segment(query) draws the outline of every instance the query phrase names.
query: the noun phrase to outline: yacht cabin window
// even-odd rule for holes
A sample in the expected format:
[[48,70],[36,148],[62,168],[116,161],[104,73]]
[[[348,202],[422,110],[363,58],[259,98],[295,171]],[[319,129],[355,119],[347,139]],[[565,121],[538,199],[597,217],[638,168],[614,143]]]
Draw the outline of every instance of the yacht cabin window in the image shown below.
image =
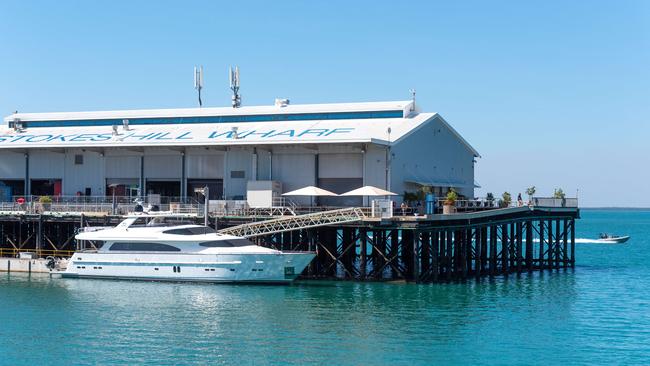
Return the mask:
[[158,252],[163,251],[172,251],[177,252],[182,251],[178,248],[167,244],[158,243],[144,242],[119,242],[111,245],[109,251],[154,251]]

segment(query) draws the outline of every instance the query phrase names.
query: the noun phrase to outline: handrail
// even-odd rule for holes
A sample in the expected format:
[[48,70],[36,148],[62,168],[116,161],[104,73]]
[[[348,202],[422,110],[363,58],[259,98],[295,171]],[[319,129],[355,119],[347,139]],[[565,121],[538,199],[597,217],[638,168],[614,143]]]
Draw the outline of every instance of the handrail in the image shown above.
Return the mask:
[[70,257],[74,254],[75,250],[62,250],[42,249],[38,249],[18,248],[20,249],[12,248],[0,248],[0,257],[18,257],[20,252],[25,252],[36,253],[37,257],[44,258],[49,256],[60,257]]

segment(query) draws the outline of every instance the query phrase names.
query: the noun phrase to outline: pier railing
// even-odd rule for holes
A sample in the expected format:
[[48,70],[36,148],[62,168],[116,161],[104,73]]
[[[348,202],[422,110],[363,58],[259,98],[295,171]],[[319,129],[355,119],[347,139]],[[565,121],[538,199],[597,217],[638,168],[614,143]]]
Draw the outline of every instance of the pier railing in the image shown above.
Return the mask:
[[[39,196],[15,196],[13,202],[0,202],[0,212],[9,212],[31,214],[51,213],[56,214],[72,214],[125,215],[136,210],[138,204],[144,208],[181,214],[203,215],[204,209],[204,204],[193,197],[172,197],[155,195],[138,197],[126,196],[54,196],[44,199]],[[283,199],[270,207],[250,207],[246,200],[211,200],[209,206],[210,215],[218,216],[265,217],[292,216],[308,214],[347,208],[338,206],[303,206],[297,205],[289,200]],[[578,207],[578,199],[573,198],[534,197],[524,201],[513,201],[506,207],[501,200],[483,198],[469,199],[460,199],[455,202],[456,211],[460,213],[490,210],[501,208],[522,206],[559,208],[564,207],[573,208]],[[441,213],[445,200],[441,197],[432,202],[407,203],[406,207],[393,206],[393,216],[423,215],[429,213]]]

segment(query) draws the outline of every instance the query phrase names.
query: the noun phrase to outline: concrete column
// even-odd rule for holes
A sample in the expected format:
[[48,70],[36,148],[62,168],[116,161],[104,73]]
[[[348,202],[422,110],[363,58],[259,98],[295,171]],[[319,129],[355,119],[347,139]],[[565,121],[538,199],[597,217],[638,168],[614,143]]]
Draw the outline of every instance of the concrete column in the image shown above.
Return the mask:
[[144,155],[143,153],[140,157],[140,183],[139,181],[140,189],[140,196],[146,196],[145,180],[144,173]]
[[185,200],[187,193],[187,189],[186,168],[186,152],[184,149],[181,153],[181,167],[182,171],[181,174],[181,179],[180,190],[181,188],[180,197]]

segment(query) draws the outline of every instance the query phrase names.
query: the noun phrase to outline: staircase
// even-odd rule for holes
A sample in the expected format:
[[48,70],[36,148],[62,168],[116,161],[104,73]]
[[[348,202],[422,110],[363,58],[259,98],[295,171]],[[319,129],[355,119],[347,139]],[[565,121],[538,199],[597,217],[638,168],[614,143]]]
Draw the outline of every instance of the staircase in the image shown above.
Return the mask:
[[217,232],[224,234],[245,237],[252,237],[302,229],[336,224],[353,222],[363,220],[366,216],[362,208],[353,207],[349,208],[318,212],[302,215],[290,216],[263,221],[244,224],[220,230]]

